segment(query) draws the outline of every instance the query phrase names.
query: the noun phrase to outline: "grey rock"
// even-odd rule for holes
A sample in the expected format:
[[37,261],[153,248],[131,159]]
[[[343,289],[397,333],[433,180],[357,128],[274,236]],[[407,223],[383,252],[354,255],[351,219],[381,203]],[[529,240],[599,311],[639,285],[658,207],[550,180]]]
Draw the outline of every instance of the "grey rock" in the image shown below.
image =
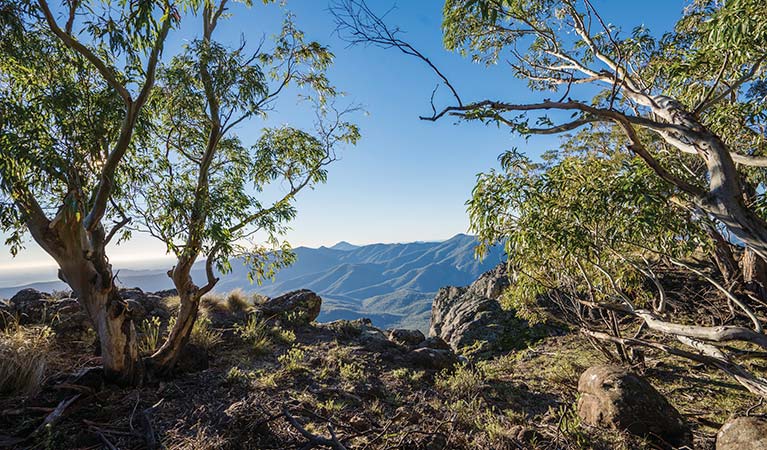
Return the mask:
[[297,315],[299,319],[307,323],[314,321],[319,316],[321,308],[322,300],[317,294],[310,290],[303,289],[301,290],[293,291],[268,300],[259,306],[262,312],[267,316],[277,315],[280,316],[286,316],[291,313]]
[[616,429],[657,441],[661,445],[669,444],[678,447],[691,444],[691,431],[681,415],[657,390],[644,379],[617,366],[601,365],[589,368],[581,375],[578,385],[580,395],[577,408],[579,417],[586,424],[599,427]]
[[401,345],[408,346],[416,346],[427,340],[423,333],[419,330],[398,329],[394,329],[389,331],[389,339],[394,342]]
[[41,292],[35,289],[28,288],[18,291],[8,302],[9,307],[9,312],[18,318],[21,324],[42,323],[50,322],[56,314],[56,304],[58,301],[49,294]]
[[498,349],[503,350],[519,345],[525,337],[523,333],[527,328],[527,324],[515,316],[515,312],[504,310],[498,300],[503,291],[510,285],[505,264],[499,264],[497,267],[487,272],[468,287],[446,287],[439,290],[433,302],[429,335],[442,338],[457,352],[466,352],[470,349],[472,353],[487,352]]
[[408,354],[408,358],[413,365],[427,369],[440,370],[452,368],[456,364],[458,363],[458,358],[452,350],[442,350],[427,348],[418,348]]
[[445,340],[440,337],[436,336],[432,336],[427,338],[417,346],[420,348],[428,348],[442,350],[451,350],[450,346]]
[[767,450],[767,419],[756,417],[739,417],[728,420],[722,427],[717,434],[716,441],[716,450]]

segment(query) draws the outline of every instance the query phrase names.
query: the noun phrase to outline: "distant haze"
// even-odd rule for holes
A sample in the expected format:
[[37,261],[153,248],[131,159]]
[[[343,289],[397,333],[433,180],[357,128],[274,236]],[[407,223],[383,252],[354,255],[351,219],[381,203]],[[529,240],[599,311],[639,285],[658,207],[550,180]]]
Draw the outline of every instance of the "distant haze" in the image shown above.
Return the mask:
[[[377,244],[358,246],[342,241],[330,247],[311,248],[301,247],[295,249],[297,260],[293,265],[279,272],[274,281],[267,281],[261,286],[250,284],[247,278],[247,268],[239,261],[233,260],[233,272],[222,276],[215,290],[223,293],[235,289],[272,296],[298,289],[311,289],[323,297],[323,306],[319,321],[368,317],[381,327],[403,326],[424,329],[428,327],[432,299],[439,288],[448,285],[466,286],[484,272],[492,268],[502,260],[503,253],[500,248],[493,248],[484,260],[474,259],[477,237],[460,234],[442,242],[418,242],[398,244]],[[166,273],[168,262],[164,266],[144,269],[123,269],[118,272],[118,284],[127,287],[138,287],[146,291],[156,291],[173,288],[172,284]],[[0,280],[0,297],[8,298],[24,287],[32,287],[41,291],[66,290],[66,284],[55,280],[55,270],[49,269],[36,275],[32,271],[16,274],[20,282],[10,287],[6,272]],[[198,263],[193,273],[197,280],[204,280],[203,265]]]

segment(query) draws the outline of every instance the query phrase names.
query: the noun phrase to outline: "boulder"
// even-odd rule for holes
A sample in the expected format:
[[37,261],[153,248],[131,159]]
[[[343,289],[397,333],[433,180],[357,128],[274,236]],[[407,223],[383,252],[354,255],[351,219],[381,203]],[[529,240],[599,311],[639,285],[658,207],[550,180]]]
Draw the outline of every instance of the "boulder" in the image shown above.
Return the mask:
[[389,331],[389,339],[394,342],[401,345],[408,346],[416,346],[422,343],[426,339],[423,333],[419,330],[398,329],[394,329]]
[[522,346],[527,336],[528,327],[525,322],[517,318],[514,311],[504,310],[498,300],[501,294],[510,284],[505,263],[498,266],[484,274],[468,287],[446,287],[439,290],[433,301],[429,335],[442,338],[457,352],[466,353],[482,353],[497,350],[507,350]]
[[432,336],[427,338],[417,346],[420,348],[428,348],[442,350],[451,350],[450,345],[443,339],[436,336]]
[[314,321],[319,316],[322,302],[321,298],[311,290],[303,289],[301,290],[293,291],[268,300],[259,306],[261,310],[266,316],[279,316],[287,319],[289,315],[295,314],[296,318],[307,323]]
[[585,424],[624,431],[653,440],[662,445],[671,445],[678,447],[691,444],[691,431],[678,411],[651,385],[644,379],[617,366],[602,365],[589,368],[581,375],[578,385],[580,396],[578,402],[578,415]]
[[456,354],[451,350],[446,350],[426,348],[418,348],[408,354],[408,358],[412,364],[425,369],[440,370],[452,368],[458,361]]
[[763,418],[753,417],[739,417],[728,420],[722,427],[717,434],[716,441],[716,450],[763,450],[767,449],[767,420]]
[[31,288],[19,290],[8,302],[11,313],[18,317],[20,323],[24,324],[49,322],[56,313],[56,306],[57,300],[50,295]]

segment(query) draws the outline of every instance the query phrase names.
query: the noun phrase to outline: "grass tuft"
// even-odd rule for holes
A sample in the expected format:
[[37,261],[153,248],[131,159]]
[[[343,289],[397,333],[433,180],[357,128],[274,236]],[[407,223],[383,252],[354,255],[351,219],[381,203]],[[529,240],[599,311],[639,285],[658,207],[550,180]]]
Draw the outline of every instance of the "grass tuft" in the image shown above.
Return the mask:
[[21,327],[16,320],[7,324],[5,329],[0,334],[0,395],[32,395],[36,393],[43,381],[51,348],[53,333],[49,327]]

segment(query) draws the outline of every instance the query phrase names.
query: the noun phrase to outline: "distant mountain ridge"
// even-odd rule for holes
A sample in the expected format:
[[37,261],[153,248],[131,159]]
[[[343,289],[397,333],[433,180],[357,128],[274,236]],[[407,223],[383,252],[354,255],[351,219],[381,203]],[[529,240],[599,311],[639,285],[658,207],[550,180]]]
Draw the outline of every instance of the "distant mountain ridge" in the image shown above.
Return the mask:
[[[432,299],[441,286],[467,286],[483,273],[497,265],[503,258],[502,248],[492,248],[484,260],[476,260],[473,253],[478,241],[475,236],[460,234],[442,242],[420,242],[396,244],[376,244],[357,246],[343,241],[331,247],[310,248],[300,247],[294,249],[297,258],[293,265],[279,272],[274,281],[266,281],[262,286],[252,285],[247,281],[247,269],[233,260],[233,271],[221,278],[216,290],[222,293],[239,287],[247,292],[255,292],[269,296],[275,296],[296,289],[312,289],[324,299],[320,321],[369,317],[379,327],[405,326],[413,328],[428,329]],[[156,291],[171,288],[171,283],[164,270],[122,270],[118,275],[119,284],[130,287],[138,286],[146,291]],[[0,297],[9,297],[23,286],[46,291],[66,288],[60,281],[7,288],[0,288]],[[204,279],[203,267],[199,263],[192,272],[196,279]]]

